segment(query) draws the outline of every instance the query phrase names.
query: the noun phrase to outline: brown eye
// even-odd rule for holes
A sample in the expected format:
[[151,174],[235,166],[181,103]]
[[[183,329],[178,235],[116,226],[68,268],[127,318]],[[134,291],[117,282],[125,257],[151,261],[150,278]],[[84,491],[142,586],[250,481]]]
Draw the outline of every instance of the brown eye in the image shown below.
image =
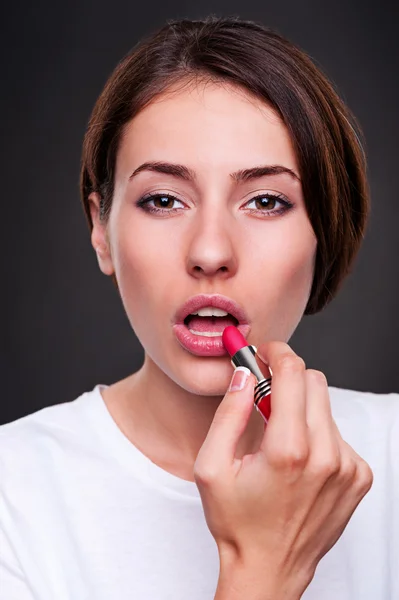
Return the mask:
[[260,209],[271,209],[275,208],[276,203],[277,199],[276,197],[260,196],[254,200],[255,202],[256,207]]
[[171,194],[165,193],[153,193],[146,197],[140,199],[135,203],[138,207],[147,212],[156,214],[160,216],[167,216],[184,210],[184,203]]
[[259,195],[253,198],[245,205],[249,213],[261,217],[272,217],[281,215],[292,209],[294,205],[284,196],[277,194],[267,192]]
[[156,208],[164,209],[173,208],[173,205],[175,201],[172,197],[171,197],[159,195],[158,196],[154,196],[153,201]]

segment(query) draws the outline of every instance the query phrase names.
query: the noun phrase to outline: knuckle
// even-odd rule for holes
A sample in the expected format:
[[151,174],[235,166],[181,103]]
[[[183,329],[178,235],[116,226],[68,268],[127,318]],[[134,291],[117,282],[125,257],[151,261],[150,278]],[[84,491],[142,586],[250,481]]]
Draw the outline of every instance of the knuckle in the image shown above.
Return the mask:
[[219,475],[216,470],[209,467],[209,465],[205,466],[194,463],[193,475],[195,480],[205,486],[209,486],[215,483],[218,479]]
[[341,460],[338,455],[334,455],[324,459],[325,460],[319,459],[314,468],[314,470],[322,479],[327,479],[339,473],[341,468]]
[[304,360],[300,357],[294,354],[290,353],[285,353],[280,356],[277,360],[276,364],[276,368],[280,371],[287,372],[285,371],[298,373],[304,372],[306,367]]
[[306,377],[311,381],[315,383],[324,385],[328,385],[327,379],[324,373],[321,371],[313,369],[308,369],[306,372]]
[[357,462],[356,469],[356,485],[359,491],[362,495],[366,494],[372,486],[374,479],[374,475],[372,470],[368,463],[365,460],[361,459]]
[[357,465],[355,461],[350,458],[348,459],[343,459],[341,463],[340,473],[339,474],[341,481],[345,482],[349,481],[353,481],[356,476],[357,470]]
[[286,449],[278,448],[274,449],[270,454],[268,458],[271,465],[279,470],[288,471],[292,471],[303,470],[308,461],[309,455],[309,447],[304,443],[301,445],[297,445]]
[[220,470],[216,461],[209,460],[208,456],[203,446],[200,450],[194,463],[193,469],[193,473],[195,480],[203,485],[212,485],[217,482],[220,478]]

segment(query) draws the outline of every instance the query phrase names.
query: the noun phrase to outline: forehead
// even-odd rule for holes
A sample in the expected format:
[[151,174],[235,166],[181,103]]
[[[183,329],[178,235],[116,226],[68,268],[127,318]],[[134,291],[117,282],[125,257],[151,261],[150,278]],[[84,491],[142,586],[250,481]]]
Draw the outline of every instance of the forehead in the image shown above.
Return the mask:
[[288,131],[278,114],[266,103],[238,87],[224,83],[209,82],[170,88],[148,105],[134,117],[125,129],[118,153],[118,170],[131,169],[137,162],[147,160],[160,160],[164,158],[198,168],[202,165],[207,168],[215,167],[229,170],[261,164],[281,164],[297,171],[296,158]]

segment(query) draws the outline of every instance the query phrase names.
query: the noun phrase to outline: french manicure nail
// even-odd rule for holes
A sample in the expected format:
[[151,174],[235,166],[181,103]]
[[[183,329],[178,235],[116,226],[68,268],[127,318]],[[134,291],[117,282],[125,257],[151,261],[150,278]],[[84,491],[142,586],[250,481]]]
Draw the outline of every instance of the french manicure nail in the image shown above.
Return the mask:
[[239,391],[243,389],[250,375],[250,369],[241,366],[236,368],[233,374],[228,391],[231,392]]

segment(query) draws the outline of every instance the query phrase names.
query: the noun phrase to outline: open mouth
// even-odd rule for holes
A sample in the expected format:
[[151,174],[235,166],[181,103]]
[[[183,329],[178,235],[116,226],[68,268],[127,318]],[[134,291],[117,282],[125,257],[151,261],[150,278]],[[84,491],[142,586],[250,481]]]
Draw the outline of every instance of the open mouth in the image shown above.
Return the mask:
[[216,337],[221,336],[225,328],[232,325],[236,326],[240,323],[234,316],[227,312],[219,309],[213,308],[211,314],[204,314],[208,309],[201,309],[195,314],[189,314],[184,320],[184,324],[193,335],[209,337]]
[[197,356],[208,357],[222,357],[228,354],[223,344],[222,335],[225,328],[232,325],[238,328],[242,335],[246,338],[250,331],[251,327],[244,309],[236,302],[229,297],[218,294],[199,294],[188,299],[175,314],[173,321],[173,331],[178,341],[184,349]]

